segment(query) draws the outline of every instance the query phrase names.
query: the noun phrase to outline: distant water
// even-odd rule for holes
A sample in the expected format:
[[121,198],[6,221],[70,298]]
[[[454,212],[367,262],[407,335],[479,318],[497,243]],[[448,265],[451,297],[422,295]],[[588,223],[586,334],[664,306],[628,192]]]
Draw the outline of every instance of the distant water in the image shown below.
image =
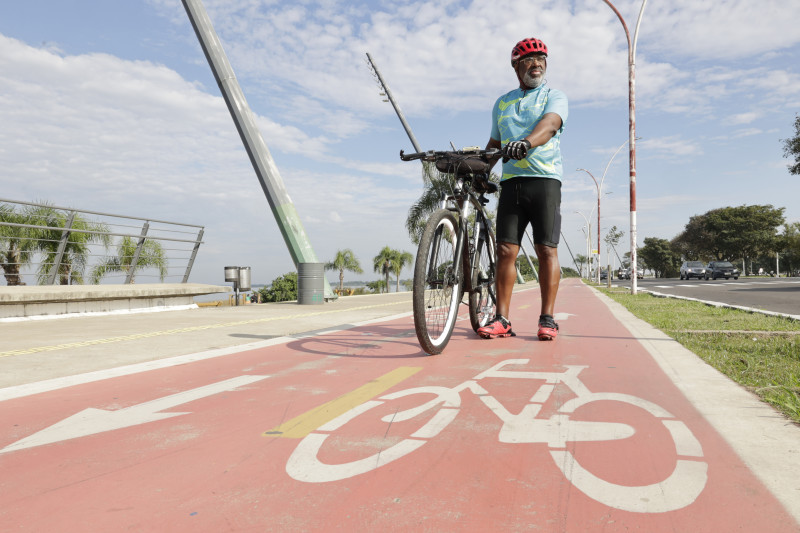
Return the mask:
[[[218,301],[224,301],[228,299],[232,292],[228,293],[220,293],[196,296],[194,298],[195,303],[211,302]],[[362,284],[358,285],[345,285],[344,289],[353,289],[366,288],[366,284]],[[252,284],[252,290],[257,290],[269,285],[261,284]],[[393,293],[397,288],[395,283],[391,283],[390,286],[389,292]],[[399,288],[401,292],[407,292],[405,286],[401,283]],[[338,288],[338,283],[331,283],[331,287],[335,289]],[[250,290],[243,294],[250,294]]]

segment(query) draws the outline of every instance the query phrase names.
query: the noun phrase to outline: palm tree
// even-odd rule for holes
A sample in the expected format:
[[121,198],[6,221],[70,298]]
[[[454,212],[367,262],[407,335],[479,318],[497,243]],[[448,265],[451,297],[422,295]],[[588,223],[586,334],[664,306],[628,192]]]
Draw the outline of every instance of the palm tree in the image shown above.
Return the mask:
[[[588,259],[587,256],[580,254],[576,254],[575,257],[575,262],[576,262],[579,269],[579,275],[583,276],[583,266],[588,263]],[[588,278],[588,272],[587,274],[586,278],[587,276]]]
[[400,280],[400,274],[404,267],[412,263],[414,257],[411,253],[403,251],[394,250],[395,254],[394,260],[392,262],[392,270],[396,276],[396,292],[399,292]]
[[406,228],[413,243],[418,244],[427,221],[431,214],[440,208],[443,197],[452,192],[454,184],[453,175],[440,173],[432,162],[422,162],[423,170],[422,175],[424,187],[422,194],[412,205],[409,210],[406,222]]
[[[20,275],[21,269],[30,263],[37,246],[33,229],[14,226],[0,225],[0,264],[8,286],[26,285]],[[15,224],[35,225],[36,219],[31,216],[32,210],[27,209],[19,213],[10,205],[2,204],[0,208],[0,222]]]
[[325,265],[326,270],[339,270],[339,292],[343,292],[343,284],[344,272],[345,270],[356,273],[364,273],[357,259],[351,249],[346,249],[344,250],[338,250],[334,260]]
[[69,215],[46,205],[37,209],[37,215],[42,225],[46,227],[41,230],[42,235],[38,243],[38,249],[44,254],[37,273],[39,284],[47,284],[49,280],[63,234],[68,230],[68,235],[61,260],[58,266],[58,285],[83,284],[83,273],[86,267],[91,244],[99,242],[107,249],[111,241],[108,225],[102,223],[98,223],[88,220],[78,213],[74,213],[71,224],[67,230]]
[[[431,214],[441,207],[442,198],[452,193],[455,183],[454,175],[439,172],[433,162],[423,162],[423,170],[422,175],[424,187],[422,194],[412,205],[409,210],[406,222],[406,228],[413,243],[418,244],[427,221]],[[490,178],[492,182],[499,183],[499,176],[491,173]]]
[[374,257],[373,262],[374,272],[382,274],[385,278],[386,291],[388,292],[389,280],[389,274],[393,271],[392,266],[397,251],[385,246],[378,255]]
[[91,282],[96,285],[107,273],[120,272],[129,275],[133,284],[136,271],[148,268],[157,268],[162,282],[167,274],[167,266],[168,262],[164,255],[163,249],[160,243],[147,239],[144,243],[138,257],[136,265],[132,269],[132,262],[136,251],[137,245],[131,237],[124,236],[117,248],[117,255],[106,259],[94,267],[91,274]]

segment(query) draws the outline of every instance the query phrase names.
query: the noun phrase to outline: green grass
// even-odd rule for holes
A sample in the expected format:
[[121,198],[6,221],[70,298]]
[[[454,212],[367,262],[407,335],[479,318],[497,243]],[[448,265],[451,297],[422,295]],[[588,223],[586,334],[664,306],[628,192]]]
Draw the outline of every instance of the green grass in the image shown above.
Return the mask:
[[657,297],[644,293],[634,296],[628,291],[617,290],[594,286],[628,309],[634,315],[666,333],[708,363],[738,383],[746,387],[794,421],[800,423],[800,321],[739,310],[709,306],[699,302]]

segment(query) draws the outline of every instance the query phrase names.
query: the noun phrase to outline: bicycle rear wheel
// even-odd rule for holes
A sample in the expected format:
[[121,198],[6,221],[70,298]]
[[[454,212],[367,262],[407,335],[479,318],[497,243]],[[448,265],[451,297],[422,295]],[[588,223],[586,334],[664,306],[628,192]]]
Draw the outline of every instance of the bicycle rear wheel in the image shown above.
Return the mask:
[[442,352],[449,340],[454,328],[462,292],[461,273],[455,271],[456,257],[456,246],[458,235],[458,224],[453,214],[446,210],[439,210],[431,216],[421,237],[416,259],[413,286],[413,311],[416,334],[422,348],[426,353],[434,355]]
[[496,298],[495,275],[496,268],[495,257],[495,242],[493,234],[489,231],[484,229],[479,235],[471,267],[471,291],[469,297],[469,304],[470,320],[473,330],[477,331],[481,327],[485,325],[494,317],[496,310]]

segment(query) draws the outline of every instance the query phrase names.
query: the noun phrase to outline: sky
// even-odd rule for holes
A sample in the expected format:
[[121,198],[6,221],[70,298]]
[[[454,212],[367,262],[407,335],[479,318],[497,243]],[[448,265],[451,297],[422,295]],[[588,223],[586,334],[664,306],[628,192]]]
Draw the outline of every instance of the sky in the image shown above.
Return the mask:
[[[489,138],[492,104],[518,84],[508,58],[515,43],[524,37],[539,37],[549,46],[547,84],[568,94],[570,110],[561,142],[563,159],[561,264],[571,266],[570,254],[586,254],[586,219],[590,220],[595,248],[597,189],[585,169],[602,181],[601,236],[614,226],[625,232],[617,251],[630,251],[630,191],[627,148],[614,155],[629,137],[627,43],[621,22],[603,0],[427,0],[423,1],[297,0],[207,0],[203,1],[319,262],[331,261],[338,250],[352,248],[365,274],[346,273],[345,280],[374,280],[373,259],[384,246],[415,253],[404,226],[408,208],[423,190],[419,162],[400,162],[399,150],[414,151],[391,105],[385,102],[366,63],[366,52],[373,57],[423,150],[485,145]],[[189,281],[223,285],[225,265],[251,266],[253,283],[266,283],[296,269],[180,0],[30,0],[0,3],[0,197],[20,201],[46,201],[61,206],[201,225],[206,231]],[[784,208],[787,222],[800,222],[800,178],[789,174],[781,140],[793,136],[794,117],[800,112],[800,2],[780,0],[649,0],[641,22],[636,53],[636,191],[638,245],[647,237],[674,238],[692,217],[720,207],[768,204]],[[642,1],[614,2],[633,33]]]

